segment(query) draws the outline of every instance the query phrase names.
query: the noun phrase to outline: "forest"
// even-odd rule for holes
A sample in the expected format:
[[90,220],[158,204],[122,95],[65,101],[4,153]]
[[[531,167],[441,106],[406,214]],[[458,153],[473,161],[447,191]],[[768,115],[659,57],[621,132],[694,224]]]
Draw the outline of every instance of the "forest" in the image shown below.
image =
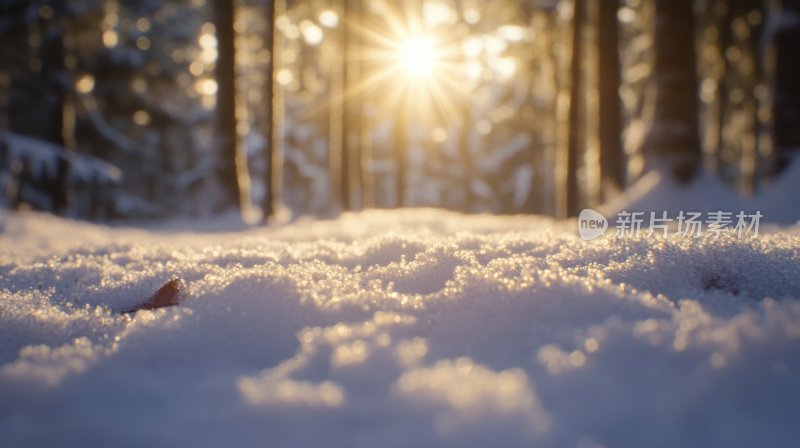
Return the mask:
[[681,186],[708,175],[742,198],[751,197],[785,173],[800,142],[800,62],[791,50],[800,37],[799,2],[744,0],[501,0],[331,0],[133,0],[1,0],[0,5],[0,204],[11,209],[31,208],[89,220],[156,219],[177,216],[208,216],[235,209],[251,222],[303,215],[326,216],[363,208],[436,207],[471,213],[534,214],[568,217],[617,198],[650,170],[661,170]]
[[431,447],[643,447],[736,448],[800,446],[800,201],[800,0],[0,0],[0,446],[7,447]]

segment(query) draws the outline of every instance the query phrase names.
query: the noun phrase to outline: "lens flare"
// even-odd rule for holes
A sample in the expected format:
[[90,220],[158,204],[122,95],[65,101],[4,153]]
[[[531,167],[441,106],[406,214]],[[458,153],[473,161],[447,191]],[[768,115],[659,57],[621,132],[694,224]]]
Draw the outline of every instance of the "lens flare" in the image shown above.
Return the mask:
[[357,73],[354,83],[348,85],[340,95],[331,98],[330,107],[358,97],[366,100],[379,115],[389,118],[402,114],[410,114],[411,120],[428,122],[437,121],[452,123],[463,119],[463,108],[475,84],[474,79],[467,74],[461,35],[445,32],[444,26],[452,21],[442,15],[442,20],[428,21],[414,2],[390,2],[376,0],[368,3],[369,13],[351,20],[341,20],[340,24],[349,34],[354,46],[346,56],[346,64],[355,68],[350,73]]
[[398,50],[399,58],[403,68],[407,74],[417,78],[426,77],[434,73],[439,57],[435,39],[428,36],[413,36],[404,41],[400,46]]

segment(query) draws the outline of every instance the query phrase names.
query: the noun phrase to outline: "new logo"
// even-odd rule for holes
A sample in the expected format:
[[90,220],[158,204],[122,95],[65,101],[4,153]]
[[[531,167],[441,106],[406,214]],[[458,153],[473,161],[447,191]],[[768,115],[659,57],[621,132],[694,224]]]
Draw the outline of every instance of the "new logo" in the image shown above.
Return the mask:
[[604,234],[608,227],[608,222],[606,218],[598,212],[591,209],[583,209],[580,213],[578,219],[578,233],[581,238],[588,241],[596,238]]

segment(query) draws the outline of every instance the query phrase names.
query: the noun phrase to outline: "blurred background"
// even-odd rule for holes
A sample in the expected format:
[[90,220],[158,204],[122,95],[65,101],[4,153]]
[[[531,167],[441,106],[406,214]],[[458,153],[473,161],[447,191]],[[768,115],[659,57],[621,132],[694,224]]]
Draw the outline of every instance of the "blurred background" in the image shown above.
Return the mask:
[[236,210],[249,220],[267,220],[279,214],[329,216],[349,209],[432,206],[468,212],[527,213],[565,217],[615,198],[649,169],[661,169],[683,185],[705,172],[746,198],[783,173],[800,141],[800,61],[795,50],[800,32],[799,1],[713,0],[406,0],[174,0],[0,0],[0,205],[10,208],[31,208],[83,219],[102,220],[205,216]]

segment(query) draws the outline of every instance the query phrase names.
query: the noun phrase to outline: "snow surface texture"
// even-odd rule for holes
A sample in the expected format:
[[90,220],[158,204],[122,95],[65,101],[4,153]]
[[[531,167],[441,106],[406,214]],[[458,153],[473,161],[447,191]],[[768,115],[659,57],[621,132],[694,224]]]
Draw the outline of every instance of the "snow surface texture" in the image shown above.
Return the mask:
[[[114,229],[34,214],[0,213],[0,443],[4,446],[267,446],[274,447],[543,446],[561,447],[624,446],[797,446],[800,431],[800,233],[796,227],[762,235],[758,240],[712,239],[578,239],[575,225],[538,218],[464,216],[432,209],[345,214],[337,220],[298,222],[281,227],[222,233],[183,233],[172,228],[158,230]],[[187,283],[182,305],[125,316],[117,312],[140,303],[176,275]]]
[[682,185],[657,170],[652,170],[638,180],[622,195],[600,208],[603,214],[613,222],[619,212],[645,212],[645,216],[649,216],[649,212],[656,212],[660,217],[660,212],[668,212],[668,216],[675,217],[680,211],[689,212],[702,212],[727,211],[735,214],[740,211],[751,213],[758,211],[763,215],[761,222],[767,224],[792,225],[800,223],[800,207],[795,199],[800,189],[800,157],[797,157],[777,179],[767,184],[753,197],[743,198],[716,177],[704,171],[688,185]]

